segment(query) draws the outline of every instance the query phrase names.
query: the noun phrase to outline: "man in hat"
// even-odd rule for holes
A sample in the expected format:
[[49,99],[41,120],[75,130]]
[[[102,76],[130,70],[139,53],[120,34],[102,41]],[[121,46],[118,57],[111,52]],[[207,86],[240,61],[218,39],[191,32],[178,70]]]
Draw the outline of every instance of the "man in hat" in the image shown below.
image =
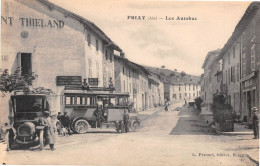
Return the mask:
[[44,133],[45,136],[44,136],[46,143],[45,145],[48,145],[49,144],[51,150],[53,151],[55,150],[54,145],[56,140],[55,133],[55,129],[54,125],[50,116],[50,112],[48,111],[44,111],[43,118],[41,120],[41,124],[45,126]]
[[255,107],[252,108],[253,114],[253,124],[254,138],[252,139],[259,139],[259,120],[257,110],[259,110]]
[[126,133],[129,132],[129,115],[126,109],[124,110],[123,119],[125,130]]

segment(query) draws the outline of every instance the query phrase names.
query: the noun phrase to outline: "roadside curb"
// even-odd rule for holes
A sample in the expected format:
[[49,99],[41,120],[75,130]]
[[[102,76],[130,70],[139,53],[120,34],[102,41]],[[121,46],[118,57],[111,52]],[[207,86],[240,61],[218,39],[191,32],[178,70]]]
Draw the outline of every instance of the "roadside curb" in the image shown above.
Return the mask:
[[216,130],[216,133],[219,135],[229,135],[233,136],[238,135],[253,135],[253,132],[222,132],[218,130]]

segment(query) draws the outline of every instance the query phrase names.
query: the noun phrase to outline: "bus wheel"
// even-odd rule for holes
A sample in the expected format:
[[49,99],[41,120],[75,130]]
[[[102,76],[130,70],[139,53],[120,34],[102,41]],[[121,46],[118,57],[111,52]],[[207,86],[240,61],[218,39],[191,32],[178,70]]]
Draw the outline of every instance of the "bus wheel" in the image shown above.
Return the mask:
[[40,150],[43,150],[44,146],[44,139],[43,141],[44,130],[40,130],[39,140],[40,142]]
[[75,121],[77,122],[74,123],[74,127],[73,128],[76,133],[81,134],[86,133],[88,131],[89,125],[87,121],[88,120],[83,119],[79,119]]

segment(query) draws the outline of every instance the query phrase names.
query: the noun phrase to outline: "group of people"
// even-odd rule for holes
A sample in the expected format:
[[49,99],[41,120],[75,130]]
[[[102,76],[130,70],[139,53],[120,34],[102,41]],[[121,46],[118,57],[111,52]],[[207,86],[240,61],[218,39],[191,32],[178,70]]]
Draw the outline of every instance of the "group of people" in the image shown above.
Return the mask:
[[[50,116],[50,112],[46,110],[45,112],[44,110],[43,116],[40,120],[40,124],[44,126],[45,126],[44,131],[44,146],[49,145],[50,149],[53,151],[55,150],[54,143],[55,145],[56,137],[56,126],[53,122],[52,118]],[[69,134],[71,134],[71,133],[69,125],[70,125],[69,120],[69,118],[66,111],[63,116],[59,111],[58,114],[57,119],[61,122],[62,126],[68,130]]]
[[58,111],[57,120],[59,120],[61,122],[61,126],[62,128],[66,128],[68,132],[69,135],[73,134],[72,133],[70,129],[70,124],[69,115],[68,117],[67,112],[64,112],[63,116],[60,111],[59,113]]
[[[98,105],[96,110],[94,111],[94,115],[96,118],[96,122],[97,126],[96,124],[97,127],[101,127],[102,122],[106,122],[107,120],[107,112],[106,112],[107,110],[102,109],[102,105]],[[129,115],[127,110],[124,110],[123,119],[122,124],[119,125],[122,125],[123,123],[124,128],[124,132],[127,132],[125,133],[129,132]],[[121,127],[118,126],[118,128],[121,128],[121,132],[123,132]]]

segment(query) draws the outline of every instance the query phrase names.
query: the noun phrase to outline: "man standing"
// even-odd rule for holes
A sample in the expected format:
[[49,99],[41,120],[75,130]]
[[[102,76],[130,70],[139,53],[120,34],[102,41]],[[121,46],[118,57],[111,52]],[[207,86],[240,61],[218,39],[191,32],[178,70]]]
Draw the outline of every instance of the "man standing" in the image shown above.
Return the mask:
[[55,150],[54,145],[56,140],[55,133],[55,128],[51,118],[50,117],[50,112],[48,111],[44,111],[44,114],[42,119],[41,120],[41,124],[45,126],[44,133],[46,144],[47,145],[49,144],[51,150],[53,151]]
[[63,115],[61,115],[61,112],[58,112],[57,118],[60,122],[61,120]]
[[255,107],[252,108],[253,114],[253,124],[254,138],[252,139],[259,139],[259,120],[257,110],[259,110]]
[[94,112],[94,116],[96,117],[97,127],[101,127],[101,122],[105,121],[105,118],[103,116],[102,109],[102,105],[99,105],[98,103],[97,108]]
[[126,134],[128,131],[129,133],[129,114],[128,114],[126,109],[125,108],[123,118],[125,129]]
[[63,126],[64,127],[68,130],[69,136],[71,134],[70,127],[69,116],[67,115],[67,111],[66,113],[65,111],[63,116],[61,116],[61,122]]

